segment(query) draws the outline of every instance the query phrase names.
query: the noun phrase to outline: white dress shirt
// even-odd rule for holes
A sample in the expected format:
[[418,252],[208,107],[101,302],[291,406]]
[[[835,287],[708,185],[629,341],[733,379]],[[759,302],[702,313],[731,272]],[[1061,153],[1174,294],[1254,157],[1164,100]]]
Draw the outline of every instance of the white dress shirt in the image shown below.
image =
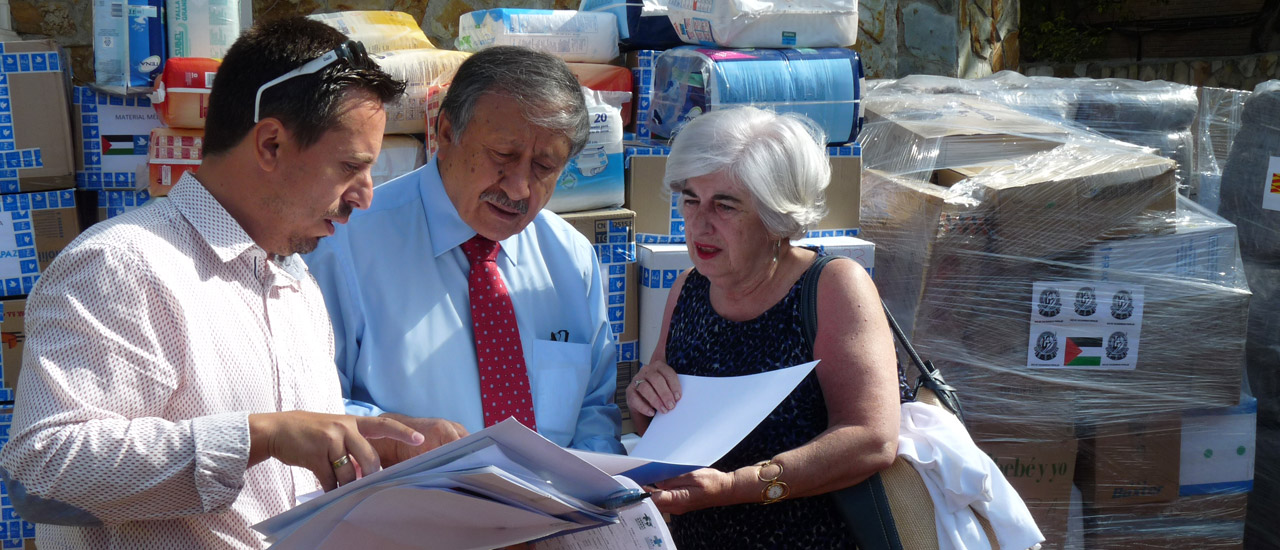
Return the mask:
[[[323,291],[334,326],[340,375],[349,414],[376,415],[389,411],[416,417],[438,417],[458,422],[472,433],[484,427],[468,288],[469,263],[459,246],[477,234],[461,218],[445,192],[435,161],[379,187],[369,210],[358,212],[305,259]],[[544,210],[521,232],[503,241],[496,263],[512,299],[529,376],[537,432],[561,446],[620,454],[620,414],[613,401],[616,390],[616,350],[606,311],[606,300],[598,261],[587,239],[561,218]]]
[[[314,474],[270,459],[246,469],[250,445],[247,414],[295,410],[342,413],[340,387],[333,368],[333,337],[321,295],[298,256],[273,261],[193,176],[184,175],[165,201],[93,226],[60,253],[30,294],[25,317],[26,343],[10,442],[0,452],[0,464],[16,482],[10,488],[19,511],[36,523],[40,548],[185,549],[262,548],[266,546],[249,526],[293,507],[296,496],[320,489]],[[79,526],[46,525],[56,517]]]

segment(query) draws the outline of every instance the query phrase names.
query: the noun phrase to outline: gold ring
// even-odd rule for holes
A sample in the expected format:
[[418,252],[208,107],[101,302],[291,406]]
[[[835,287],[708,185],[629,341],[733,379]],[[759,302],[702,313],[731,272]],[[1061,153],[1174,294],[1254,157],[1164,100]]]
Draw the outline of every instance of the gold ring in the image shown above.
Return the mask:
[[334,470],[341,468],[347,465],[351,462],[350,455],[345,455],[339,459],[332,462],[331,464]]

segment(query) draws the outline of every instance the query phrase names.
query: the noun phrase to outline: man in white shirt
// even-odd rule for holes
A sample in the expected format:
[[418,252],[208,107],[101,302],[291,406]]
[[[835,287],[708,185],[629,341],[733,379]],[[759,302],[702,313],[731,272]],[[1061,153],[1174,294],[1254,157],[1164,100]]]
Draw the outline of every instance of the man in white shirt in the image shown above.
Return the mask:
[[0,454],[13,504],[23,518],[36,523],[40,548],[119,548],[124,549],[265,548],[250,526],[289,509],[302,494],[348,482],[379,469],[380,459],[367,438],[421,445],[425,436],[393,420],[342,415],[340,384],[333,371],[333,335],[318,287],[297,254],[310,251],[355,209],[368,207],[372,193],[370,169],[378,155],[386,117],[383,104],[401,94],[405,86],[379,70],[359,45],[323,23],[294,18],[259,25],[237,40],[223,62],[210,97],[202,167],[176,184],[167,200],[91,227],[57,257],[30,294],[25,318],[27,337],[11,439]]
[[[568,160],[584,147],[589,126],[581,87],[562,60],[541,52],[510,46],[485,48],[461,65],[440,108],[438,154],[425,166],[379,187],[370,210],[360,213],[306,258],[325,297],[334,326],[338,365],[349,414],[392,416],[425,431],[440,419],[455,422],[459,433],[473,432],[512,416],[561,446],[619,453],[620,414],[612,399],[616,391],[616,355],[597,258],[585,237],[553,213],[543,211]],[[377,443],[385,466],[426,450],[385,440]],[[487,257],[472,256],[471,246],[486,248]]]

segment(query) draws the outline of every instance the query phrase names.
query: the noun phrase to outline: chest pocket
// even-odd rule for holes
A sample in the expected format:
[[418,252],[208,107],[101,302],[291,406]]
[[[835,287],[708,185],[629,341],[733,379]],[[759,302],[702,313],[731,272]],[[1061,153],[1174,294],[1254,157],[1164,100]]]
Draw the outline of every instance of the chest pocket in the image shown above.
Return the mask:
[[586,391],[591,369],[590,345],[586,344],[543,340],[535,340],[526,354],[538,432],[552,441],[562,446],[568,446],[572,440],[578,417]]

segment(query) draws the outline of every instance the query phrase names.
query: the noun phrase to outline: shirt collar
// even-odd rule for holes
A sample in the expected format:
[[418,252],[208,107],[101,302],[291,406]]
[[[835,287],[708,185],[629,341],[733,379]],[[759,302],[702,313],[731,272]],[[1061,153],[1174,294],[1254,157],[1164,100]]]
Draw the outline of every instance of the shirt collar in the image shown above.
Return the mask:
[[192,225],[223,263],[228,262],[250,251],[265,257],[267,252],[256,244],[244,229],[206,189],[199,181],[188,172],[183,175],[170,191],[168,195],[178,210]]
[[[420,190],[432,247],[433,257],[437,258],[455,248],[478,234],[461,217],[445,191],[436,157],[432,157],[427,166],[421,170]],[[512,264],[517,264],[520,253],[520,237],[523,231],[500,242],[501,246],[499,258],[506,256]]]

